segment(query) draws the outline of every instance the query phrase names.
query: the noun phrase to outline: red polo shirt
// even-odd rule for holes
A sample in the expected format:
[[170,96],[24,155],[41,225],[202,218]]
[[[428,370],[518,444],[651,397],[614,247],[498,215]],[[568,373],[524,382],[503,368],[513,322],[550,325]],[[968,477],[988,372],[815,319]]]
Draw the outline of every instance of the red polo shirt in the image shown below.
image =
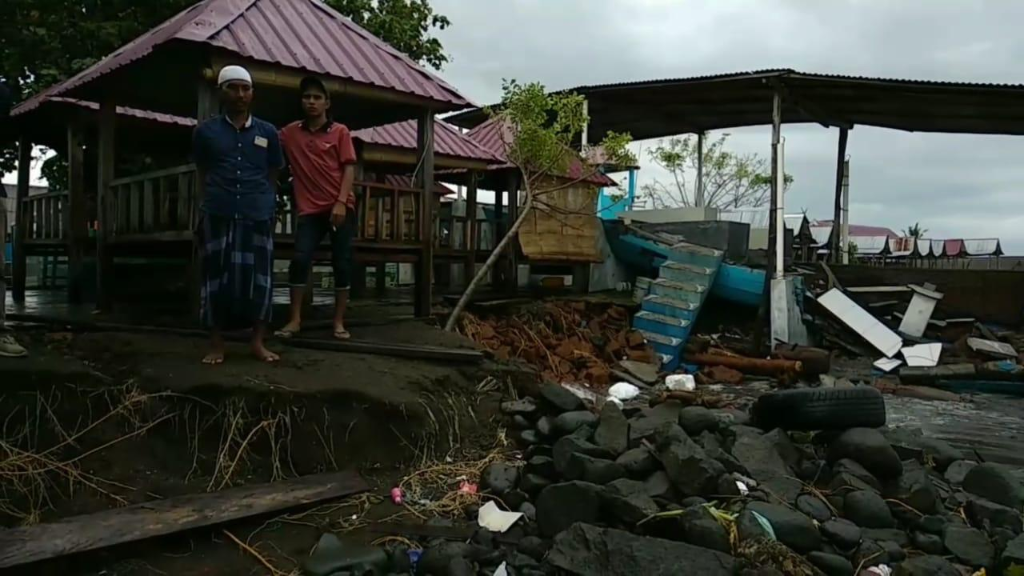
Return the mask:
[[[355,164],[357,160],[350,132],[345,125],[329,121],[315,132],[310,130],[300,121],[288,125],[280,131],[280,139],[290,164],[297,206],[299,215],[316,214],[331,210],[341,193],[342,177],[346,166]],[[355,208],[355,196],[350,192],[344,200],[348,208]]]

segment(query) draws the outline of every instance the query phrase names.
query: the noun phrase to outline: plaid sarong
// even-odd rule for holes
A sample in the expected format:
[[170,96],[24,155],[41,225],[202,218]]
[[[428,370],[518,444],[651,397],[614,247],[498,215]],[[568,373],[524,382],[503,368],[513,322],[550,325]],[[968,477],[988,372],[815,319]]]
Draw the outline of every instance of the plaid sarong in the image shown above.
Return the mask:
[[231,330],[253,327],[257,322],[270,322],[272,313],[273,220],[254,221],[221,217],[203,213],[200,238],[202,258],[201,321],[204,327]]

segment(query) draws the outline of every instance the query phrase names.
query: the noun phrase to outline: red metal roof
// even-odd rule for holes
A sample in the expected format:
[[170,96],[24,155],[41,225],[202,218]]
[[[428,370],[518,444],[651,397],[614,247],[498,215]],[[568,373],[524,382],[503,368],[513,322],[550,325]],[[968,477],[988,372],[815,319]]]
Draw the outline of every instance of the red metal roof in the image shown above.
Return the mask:
[[[494,117],[470,130],[466,135],[501,157],[503,164],[494,168],[509,167],[513,165],[507,160],[506,143],[512,141],[511,127],[505,122],[501,121],[499,117]],[[584,178],[584,164],[575,158],[568,168],[566,177],[574,179],[581,179],[585,182],[599,186],[618,186],[617,182],[600,172],[595,172]]]
[[[489,162],[504,162],[504,158],[485,147],[445,122],[435,121],[435,154]],[[353,131],[353,137],[370,144],[415,150],[417,146],[417,121],[406,121]]]
[[[849,224],[849,236],[862,236],[866,237],[877,236],[884,236],[892,238],[897,238],[901,235],[886,227],[884,227]],[[817,220],[810,225],[813,227],[831,227],[833,220]]]
[[[185,127],[194,127],[197,123],[196,119],[121,106],[116,106],[116,114],[162,123],[179,125]],[[47,101],[68,104],[91,110],[99,110],[99,105],[96,103],[77,99],[61,97],[51,97],[44,99]],[[12,112],[12,117],[23,113],[26,111],[19,108]]]
[[[404,175],[396,175],[390,174],[384,176],[385,184],[399,188],[416,189],[416,185],[412,177]],[[442,196],[456,194],[456,192],[444,184],[435,180],[433,189],[435,194]]]
[[409,58],[318,0],[203,0],[124,46],[75,76],[44,91],[22,104],[26,111],[41,103],[40,97],[58,95],[93,81],[110,72],[146,56],[159,46],[175,40],[212,45],[248,58],[375,86],[427,99],[455,110],[472,104],[457,90],[415,63]]

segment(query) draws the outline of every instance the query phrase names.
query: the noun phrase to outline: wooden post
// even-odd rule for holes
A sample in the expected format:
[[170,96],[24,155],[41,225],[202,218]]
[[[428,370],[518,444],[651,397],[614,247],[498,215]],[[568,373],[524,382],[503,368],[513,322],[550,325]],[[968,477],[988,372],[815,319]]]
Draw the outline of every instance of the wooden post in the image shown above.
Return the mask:
[[73,123],[68,125],[68,196],[63,225],[66,231],[67,251],[68,255],[67,294],[69,302],[78,303],[82,302],[82,287],[81,283],[82,267],[88,236],[88,199],[86,198],[84,164],[84,136],[81,124]]
[[432,110],[425,109],[418,120],[417,127],[417,156],[420,160],[417,181],[421,193],[419,230],[421,247],[421,256],[417,268],[414,305],[416,317],[429,316],[432,308],[432,287],[434,238],[434,115]]
[[467,188],[466,209],[466,219],[463,229],[464,238],[463,245],[467,253],[464,265],[464,286],[468,287],[469,283],[476,273],[476,254],[478,245],[477,198],[477,172],[472,170],[468,174],[469,180]]
[[705,136],[704,132],[699,132],[697,140],[697,166],[696,179],[695,206],[702,209],[705,205],[703,171],[704,173],[704,144]]
[[111,196],[110,183],[114,178],[114,156],[115,150],[114,135],[117,125],[117,106],[111,98],[104,98],[100,105],[100,112],[97,118],[98,126],[98,148],[96,173],[97,213],[99,228],[96,233],[96,307],[100,310],[109,310],[112,302],[111,294],[113,278],[114,260],[107,245],[115,224],[110,217],[114,200]]
[[759,307],[754,334],[754,351],[759,352],[763,346],[766,320],[770,321],[768,311],[770,300],[770,290],[772,279],[775,274],[776,252],[776,235],[781,232],[777,230],[775,214],[778,208],[778,199],[777,188],[779,184],[778,163],[779,145],[781,141],[781,97],[780,92],[777,87],[773,93],[772,108],[772,116],[773,120],[772,131],[771,160],[771,189],[768,249],[768,259],[761,303]]
[[[495,216],[494,231],[494,247],[504,238],[506,228],[505,223],[504,196],[504,192],[499,185],[495,193],[495,197],[494,212]],[[491,272],[491,280],[493,288],[500,289],[504,284],[505,278],[504,257],[499,257]]]
[[842,232],[842,225],[841,220],[842,216],[844,167],[848,137],[848,128],[840,128],[838,147],[834,202],[834,213],[830,248],[829,253],[833,262],[837,263],[841,261],[840,251],[843,247],[841,246],[840,239]]
[[[508,246],[505,258],[505,275],[504,290],[511,295],[516,295],[518,288],[518,263],[519,243],[514,238]],[[517,220],[519,213],[518,197],[519,185],[519,171],[510,171],[508,178],[508,203],[509,225],[506,229],[506,233]]]
[[13,244],[13,253],[12,274],[13,278],[12,295],[15,302],[23,302],[25,298],[27,274],[27,256],[25,248],[25,242],[27,238],[27,202],[30,186],[30,171],[32,144],[24,135],[18,143],[18,168],[15,198],[15,226]]

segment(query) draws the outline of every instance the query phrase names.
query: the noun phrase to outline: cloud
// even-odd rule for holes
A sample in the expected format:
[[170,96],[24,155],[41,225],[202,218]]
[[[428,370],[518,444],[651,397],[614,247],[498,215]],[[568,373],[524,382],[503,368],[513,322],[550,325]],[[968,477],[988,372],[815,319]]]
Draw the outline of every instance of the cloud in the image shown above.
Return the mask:
[[[804,0],[726,0],[715,2],[688,0],[432,0],[436,10],[450,17],[454,25],[438,35],[453,58],[442,75],[481,105],[498,99],[503,78],[542,82],[552,90],[590,84],[690,76],[782,67],[811,72],[937,80],[1024,83],[1019,63],[1024,60],[1024,39],[1019,34],[1019,23],[1024,21],[1024,3],[993,0],[962,2],[859,0],[808,2]],[[857,126],[850,134],[851,222],[902,229],[918,221],[936,237],[1001,237],[1006,252],[1024,252],[1024,137],[915,134]],[[796,179],[786,198],[788,210],[807,208],[813,218],[831,218],[835,177],[837,131],[814,126],[784,126],[787,171]],[[770,129],[759,127],[731,130],[731,150],[769,154]],[[665,175],[645,160],[639,179],[641,184]]]

